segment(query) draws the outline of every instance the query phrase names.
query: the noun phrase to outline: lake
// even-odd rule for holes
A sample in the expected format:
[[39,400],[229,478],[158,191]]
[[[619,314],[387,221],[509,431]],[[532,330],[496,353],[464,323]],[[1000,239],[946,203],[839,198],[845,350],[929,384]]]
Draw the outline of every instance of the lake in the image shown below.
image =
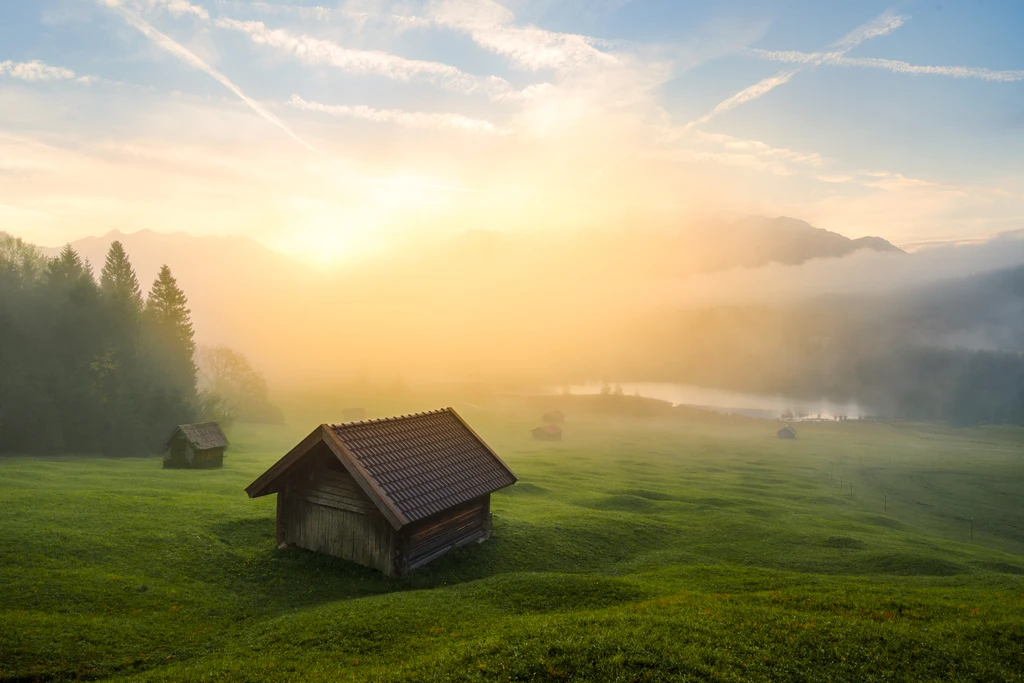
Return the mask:
[[[654,382],[618,382],[624,394],[662,400],[672,404],[703,408],[717,412],[767,419],[835,419],[842,416],[851,419],[862,418],[870,414],[869,410],[855,402],[842,403],[826,400],[804,400],[778,396],[768,396],[721,390],[685,384]],[[569,393],[580,395],[599,394],[604,385],[600,382],[591,382],[583,384],[568,385]],[[548,389],[548,393],[563,393],[564,387]]]

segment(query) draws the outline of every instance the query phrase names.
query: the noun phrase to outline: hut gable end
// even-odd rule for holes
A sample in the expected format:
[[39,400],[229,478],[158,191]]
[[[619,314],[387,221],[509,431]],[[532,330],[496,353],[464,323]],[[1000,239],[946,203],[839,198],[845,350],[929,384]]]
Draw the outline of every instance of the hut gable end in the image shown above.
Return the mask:
[[199,469],[218,468],[222,466],[224,453],[229,444],[227,439],[216,422],[194,424],[185,424],[177,426],[168,438],[165,444],[166,454],[164,460],[164,468],[188,468]]
[[319,444],[323,443],[371,501],[396,529],[470,501],[515,483],[517,478],[504,463],[451,408],[399,417],[331,425],[322,424],[245,490],[251,498],[281,491],[286,479],[285,475]]

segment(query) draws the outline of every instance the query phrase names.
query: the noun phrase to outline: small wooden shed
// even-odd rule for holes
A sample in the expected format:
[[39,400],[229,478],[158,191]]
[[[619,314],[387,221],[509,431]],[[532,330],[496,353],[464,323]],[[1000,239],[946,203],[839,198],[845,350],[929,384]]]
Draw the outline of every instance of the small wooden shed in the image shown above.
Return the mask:
[[554,441],[560,441],[562,438],[562,428],[553,424],[549,424],[532,430],[532,435],[534,440]]
[[788,424],[783,427],[777,432],[777,437],[780,439],[796,439],[796,431]]
[[168,438],[165,445],[166,452],[163,464],[164,468],[220,468],[223,464],[223,454],[229,443],[216,421],[203,423],[178,425]]
[[544,413],[541,417],[541,421],[548,423],[562,423],[565,419],[565,415],[559,410],[555,410]]
[[398,577],[433,560],[453,548],[491,536],[490,493],[515,483],[518,479],[493,450],[450,408],[425,413],[350,423],[320,425],[245,490],[251,498],[277,493],[276,541],[279,547],[294,546],[339,557]]

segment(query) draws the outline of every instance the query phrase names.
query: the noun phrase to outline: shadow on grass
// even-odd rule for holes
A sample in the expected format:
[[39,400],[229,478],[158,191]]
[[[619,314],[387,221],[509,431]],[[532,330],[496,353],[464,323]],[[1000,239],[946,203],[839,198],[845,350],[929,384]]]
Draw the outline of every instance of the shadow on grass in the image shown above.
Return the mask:
[[[670,525],[653,521],[608,520],[598,526],[584,519],[565,524],[547,526],[519,520],[512,523],[496,517],[493,536],[487,541],[458,548],[401,578],[395,578],[346,560],[295,548],[277,549],[274,544],[275,524],[273,518],[261,517],[221,522],[210,527],[223,548],[212,559],[218,566],[205,568],[211,580],[248,597],[263,610],[291,609],[387,593],[451,586],[516,572],[565,572],[565,567],[573,567],[573,573],[591,574],[664,545],[678,532]],[[633,498],[643,503],[652,504],[643,498]]]

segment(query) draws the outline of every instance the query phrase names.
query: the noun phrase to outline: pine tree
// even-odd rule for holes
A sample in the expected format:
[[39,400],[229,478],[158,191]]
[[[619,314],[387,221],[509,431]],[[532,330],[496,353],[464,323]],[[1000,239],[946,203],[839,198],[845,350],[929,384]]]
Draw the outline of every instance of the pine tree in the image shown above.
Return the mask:
[[153,284],[146,302],[144,316],[147,332],[150,359],[153,374],[150,388],[149,421],[154,439],[167,435],[175,424],[189,421],[194,417],[197,407],[197,370],[194,358],[196,346],[186,295],[179,287],[168,266],[163,265]]
[[103,329],[98,290],[89,263],[83,259],[68,245],[48,264],[45,299],[48,319],[47,330],[34,352],[43,356],[47,362],[42,365],[41,390],[49,407],[47,417],[53,426],[41,433],[46,442],[40,445],[42,450],[69,450],[77,452],[90,452],[99,448],[97,419],[99,412],[98,392],[91,370],[92,362],[103,346]]
[[150,291],[146,304],[146,312],[149,323],[164,342],[164,350],[171,353],[170,358],[180,363],[180,369],[185,373],[180,377],[185,383],[194,388],[196,379],[194,330],[190,318],[191,311],[187,306],[187,297],[179,287],[168,266],[163,265]]
[[136,453],[147,446],[146,428],[140,408],[148,382],[148,364],[142,344],[142,318],[143,302],[137,276],[120,241],[113,241],[110,246],[101,274],[99,287],[103,302],[104,324],[106,332],[104,352],[94,362],[95,375],[104,406],[104,413],[108,442],[103,448],[108,453]]
[[58,256],[51,260],[48,266],[48,279],[51,286],[71,286],[83,284],[86,278],[92,281],[92,271],[87,261],[83,261],[79,255],[68,243],[62,250]]
[[142,312],[143,306],[141,291],[136,274],[120,241],[112,241],[101,273],[100,288],[105,298],[116,312],[127,317],[136,317]]

